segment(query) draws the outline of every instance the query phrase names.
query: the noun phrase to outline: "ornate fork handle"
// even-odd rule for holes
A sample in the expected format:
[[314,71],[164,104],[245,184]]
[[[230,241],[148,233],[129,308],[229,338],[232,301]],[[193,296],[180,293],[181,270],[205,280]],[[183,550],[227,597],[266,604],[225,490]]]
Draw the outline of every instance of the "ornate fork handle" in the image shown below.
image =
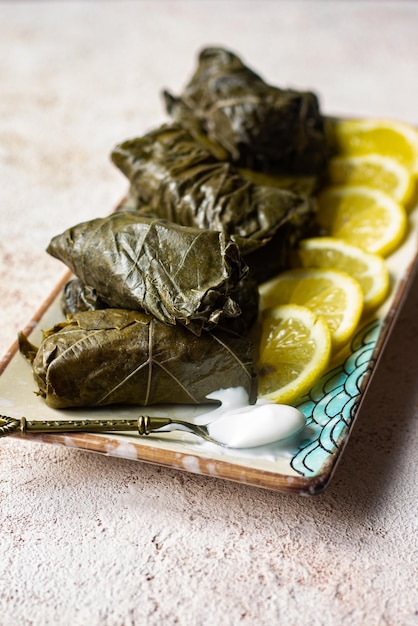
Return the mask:
[[25,417],[15,418],[0,415],[0,437],[14,434],[19,432],[23,434],[29,432],[39,433],[78,432],[101,432],[124,431],[136,431],[141,435],[147,435],[152,432],[173,423],[172,419],[161,417],[151,417],[142,415],[134,419],[105,419],[101,420],[95,419],[55,420],[37,420],[29,421]]
[[95,419],[53,420],[37,420],[29,421],[25,417],[15,418],[0,415],[0,437],[21,433],[45,433],[49,434],[60,433],[83,432],[87,433],[123,431],[135,431],[142,436],[158,431],[163,428],[171,425],[176,430],[186,431],[217,445],[226,445],[213,439],[210,435],[206,426],[193,424],[179,419],[172,419],[164,417],[142,415],[133,419],[105,419],[101,420]]
[[8,417],[4,416],[0,416],[0,437],[1,437],[13,434],[21,429],[22,424],[22,420]]

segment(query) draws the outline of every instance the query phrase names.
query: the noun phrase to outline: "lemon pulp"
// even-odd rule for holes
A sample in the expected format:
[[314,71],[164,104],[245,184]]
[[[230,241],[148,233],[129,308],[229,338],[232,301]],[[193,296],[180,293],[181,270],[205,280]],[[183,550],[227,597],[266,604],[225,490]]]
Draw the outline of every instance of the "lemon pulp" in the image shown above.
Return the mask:
[[399,203],[407,205],[413,196],[415,187],[415,179],[410,169],[392,157],[372,153],[359,156],[342,155],[331,158],[328,165],[328,172],[329,180],[332,185],[343,185],[360,186],[364,185],[377,188],[386,193]]
[[363,292],[364,302],[364,309],[369,310],[377,307],[386,299],[390,286],[390,278],[385,260],[380,256],[372,253],[368,253],[358,247],[336,238],[330,237],[314,237],[299,241],[294,261],[306,268],[333,268],[342,270],[358,281]]
[[326,188],[318,195],[318,205],[317,220],[320,226],[328,235],[340,238],[359,247],[365,251],[387,256],[397,249],[404,239],[407,227],[407,216],[404,207],[379,190],[364,186],[340,186]]
[[337,154],[361,155],[374,153],[395,158],[414,173],[418,173],[418,131],[413,127],[405,123],[383,119],[379,120],[367,119],[350,119],[340,120],[330,119],[325,123],[330,142]]
[[331,351],[331,338],[329,329],[326,323],[320,316],[316,316],[310,309],[296,305],[283,305],[267,310],[263,316],[259,363],[259,396],[278,403],[289,404],[306,393],[320,376],[324,373],[329,362]]
[[261,306],[267,308],[285,304],[294,304],[307,307],[315,314],[324,318],[330,330],[333,347],[336,351],[350,339],[358,324],[363,310],[363,294],[357,281],[346,273],[335,269],[325,269],[309,268],[307,269],[294,269],[283,272],[275,278],[260,286]]

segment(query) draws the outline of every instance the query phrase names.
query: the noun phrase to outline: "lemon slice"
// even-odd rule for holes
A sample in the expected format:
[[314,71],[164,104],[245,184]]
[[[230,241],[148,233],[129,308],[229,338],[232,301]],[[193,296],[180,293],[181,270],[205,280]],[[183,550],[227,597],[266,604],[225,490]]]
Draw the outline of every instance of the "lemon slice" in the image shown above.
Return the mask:
[[309,308],[315,314],[324,318],[330,330],[332,343],[334,351],[340,349],[352,336],[359,322],[363,309],[363,294],[358,282],[346,273],[335,269],[322,269],[311,268],[307,269],[294,269],[283,272],[273,279],[260,286],[261,308],[269,308],[284,304],[295,304]]
[[330,142],[338,154],[353,155],[362,155],[372,153],[377,153],[383,156],[389,156],[394,158],[413,172],[418,174],[418,131],[413,126],[400,122],[388,120],[365,119],[353,120],[340,120],[330,119],[325,123]]
[[415,179],[410,170],[394,158],[377,154],[370,154],[361,156],[336,156],[329,160],[328,169],[329,179],[332,185],[363,185],[375,187],[386,193],[396,201],[402,204],[408,204],[413,196],[415,188]]
[[331,236],[343,239],[369,252],[387,256],[398,248],[404,238],[407,227],[407,215],[404,207],[379,190],[364,186],[341,186],[327,188],[318,195],[318,205],[317,220],[320,226]]
[[387,297],[390,285],[390,278],[385,260],[380,256],[366,252],[358,247],[336,238],[330,237],[315,237],[301,240],[296,251],[296,260],[304,267],[332,268],[342,270],[358,281],[363,292],[364,300],[364,309],[368,310],[378,307]]
[[259,369],[259,396],[278,403],[290,404],[307,392],[325,371],[329,362],[331,350],[331,341],[329,328],[323,319],[315,314],[308,308],[296,305],[285,305],[264,311],[260,346]]

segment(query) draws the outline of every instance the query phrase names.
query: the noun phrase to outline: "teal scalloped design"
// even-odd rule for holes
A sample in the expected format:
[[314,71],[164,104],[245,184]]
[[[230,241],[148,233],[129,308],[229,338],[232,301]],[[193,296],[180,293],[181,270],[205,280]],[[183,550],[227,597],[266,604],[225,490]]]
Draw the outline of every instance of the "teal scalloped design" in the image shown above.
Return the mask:
[[297,452],[291,461],[291,467],[302,476],[311,477],[320,473],[326,461],[338,451],[344,437],[351,425],[361,396],[361,386],[365,376],[372,370],[374,361],[373,354],[382,324],[382,320],[374,320],[359,331],[352,343],[352,352],[342,365],[338,366],[327,373],[297,405],[307,419],[307,427],[305,432],[309,434],[300,444]]

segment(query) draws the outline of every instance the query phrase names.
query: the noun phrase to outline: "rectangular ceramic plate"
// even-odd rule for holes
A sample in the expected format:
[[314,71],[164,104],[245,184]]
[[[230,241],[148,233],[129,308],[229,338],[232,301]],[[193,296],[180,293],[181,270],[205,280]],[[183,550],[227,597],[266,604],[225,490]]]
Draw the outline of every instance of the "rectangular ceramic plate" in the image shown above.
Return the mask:
[[[283,442],[248,450],[230,450],[202,441],[186,433],[167,433],[142,437],[130,433],[94,434],[90,433],[17,435],[29,439],[140,461],[153,463],[190,472],[239,482],[272,490],[313,495],[321,491],[328,485],[347,442],[371,378],[412,279],[417,256],[418,207],[409,214],[410,228],[406,239],[400,249],[387,259],[392,282],[392,293],[383,306],[375,312],[372,318],[363,320],[353,341],[348,355],[343,361],[336,364],[298,405],[307,418],[306,428],[296,438]],[[49,408],[37,394],[30,366],[18,352],[16,343],[0,362],[0,413],[17,418],[24,416],[30,420],[114,417],[134,418],[143,412],[140,407],[123,410],[105,407],[101,409],[84,411],[59,411]],[[61,282],[23,331],[38,345],[42,331],[63,319],[59,304],[63,282]],[[175,406],[146,408],[146,414],[194,418],[201,409]]]

